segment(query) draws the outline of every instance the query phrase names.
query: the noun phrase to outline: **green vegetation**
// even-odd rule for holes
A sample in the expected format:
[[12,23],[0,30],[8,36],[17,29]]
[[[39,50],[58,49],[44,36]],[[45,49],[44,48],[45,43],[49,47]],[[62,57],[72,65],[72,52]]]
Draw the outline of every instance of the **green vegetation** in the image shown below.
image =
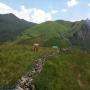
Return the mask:
[[3,15],[4,14],[1,15],[0,13],[0,43],[7,42],[15,40],[17,36],[18,36],[23,32],[25,32],[23,31],[30,27],[34,25],[34,23],[28,22],[22,19],[17,18],[15,15],[11,14],[7,14]]
[[[90,20],[88,21],[84,20],[73,22],[65,21],[61,20],[53,21],[49,21],[39,24],[35,24],[18,18],[12,14],[8,14],[4,15],[0,15],[0,86],[13,86],[18,80],[23,75],[31,69],[32,64],[33,60],[49,52],[50,52],[54,51],[50,48],[53,46],[56,46],[62,48],[62,50],[66,48],[66,49],[70,49],[67,47],[78,47],[79,49],[82,48],[86,51],[87,49],[89,52],[90,48]],[[37,78],[35,78],[35,82],[37,86],[38,90],[90,90],[90,54],[86,52],[79,50],[75,49],[71,51],[73,52],[64,53],[66,52],[61,52],[60,55],[57,55],[51,58],[48,61],[45,65],[43,70]],[[31,48],[31,45],[34,43],[39,43],[41,47],[40,46],[39,52],[33,52]]]
[[6,86],[10,85],[8,86],[15,84],[18,79],[24,74],[26,73],[24,72],[27,72],[31,69],[32,63],[34,59],[39,57],[48,52],[51,52],[52,50],[48,48],[40,48],[39,52],[36,53],[31,50],[31,47],[26,45],[27,46],[23,45],[3,45],[1,46],[0,47],[0,85],[4,85]]
[[[63,53],[57,54],[57,55],[50,58],[45,65],[43,69],[43,70],[37,78],[36,76],[35,82],[37,86],[38,90],[73,90],[89,90],[90,88],[90,69],[90,54],[87,53],[80,50],[75,50],[77,49],[73,50],[72,51],[72,52]],[[0,85],[7,86],[11,86],[15,85],[15,84],[18,80],[23,75],[31,69],[33,60],[40,57],[40,56],[44,55],[48,52],[52,52],[53,50],[49,48],[40,48],[39,52],[36,53],[31,51],[31,46],[27,45],[17,45],[10,44],[6,45],[1,45],[0,48]]]
[[90,90],[90,54],[88,54],[78,50],[78,51],[76,50],[71,53],[61,53],[61,54],[51,58],[45,65],[43,70],[40,75],[36,78],[35,82],[37,86],[38,89],[36,90]]
[[[70,25],[70,23],[69,21],[67,25],[66,24],[64,21],[65,24],[59,23],[57,22],[59,21],[51,22],[53,21],[49,21],[38,25],[36,25],[30,29],[26,30],[22,35],[16,42],[18,43],[25,44],[32,44],[34,42],[38,42],[43,46],[51,46],[57,44],[60,46],[60,44],[64,44],[61,46],[65,47],[63,45],[67,46],[68,44],[70,47],[70,42],[67,38],[67,33],[69,29]],[[54,41],[54,40],[57,42],[56,44]],[[48,44],[49,41],[50,44]],[[67,26],[68,25],[68,28]]]
[[[26,21],[18,18],[12,14],[6,14],[4,15],[0,15],[0,44],[8,42],[14,42],[20,44],[29,44],[29,45],[35,42],[37,42],[41,44],[43,46],[51,47],[52,46],[57,44],[60,47],[67,47],[76,46],[87,49],[87,50],[90,49],[90,20],[84,20],[73,22],[61,20],[52,21],[48,21],[40,24],[37,24],[29,22]],[[49,41],[49,45],[48,43]]]
[[85,22],[87,21],[81,20],[83,21],[72,22],[60,20],[56,20],[58,21],[50,21],[37,25],[36,25],[33,27],[26,30],[22,34],[16,41],[16,43],[23,44],[31,44],[35,42],[37,42],[41,44],[43,46],[51,47],[52,46],[57,44],[60,47],[65,47],[78,46],[83,48],[88,49],[90,48],[90,26]]

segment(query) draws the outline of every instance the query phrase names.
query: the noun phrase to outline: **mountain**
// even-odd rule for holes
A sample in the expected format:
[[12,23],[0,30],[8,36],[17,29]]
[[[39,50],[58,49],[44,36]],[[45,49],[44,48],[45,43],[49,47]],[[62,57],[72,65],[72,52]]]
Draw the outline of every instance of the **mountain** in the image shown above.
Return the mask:
[[0,43],[8,41],[12,41],[13,40],[25,30],[25,29],[30,27],[34,25],[34,23],[28,22],[22,19],[17,18],[16,16],[10,13],[11,14],[0,14]]
[[85,20],[86,22],[90,27],[90,20],[88,18]]
[[[39,42],[41,45],[46,46],[51,46],[55,45],[64,46],[62,45],[66,46],[71,44],[70,43],[68,39],[65,37],[67,37],[67,33],[69,29],[70,25],[71,22],[69,22],[66,24],[66,22],[65,21],[62,23],[61,23],[57,21],[47,21],[47,22],[40,24],[28,29],[22,34],[21,39],[18,43],[20,43],[31,44],[35,42]],[[65,24],[67,25],[65,27]]]
[[72,31],[73,33],[71,39],[72,44],[75,46],[76,45],[80,47],[85,48],[85,49],[88,48],[90,49],[90,25],[89,21],[90,23],[89,19],[87,22],[87,20],[83,20],[81,21],[80,21],[76,23],[75,22],[73,28],[72,26]]
[[22,19],[17,18],[16,16],[10,13],[11,14],[4,14],[0,15],[0,41],[1,43],[4,42],[14,41],[15,43],[22,44],[31,44],[36,43],[34,42],[40,43],[41,46],[45,46],[49,47],[53,46],[66,47],[70,47],[72,46],[79,47],[83,48],[88,49],[90,48],[90,21],[89,19],[73,22],[61,20],[52,21],[48,21],[40,24],[36,24],[31,22],[28,22]]
[[16,42],[23,44],[31,44],[35,42],[37,42],[44,46],[49,46],[49,47],[57,45],[57,46],[62,47],[68,47],[73,46],[77,47],[90,48],[90,28],[89,24],[90,26],[89,20],[87,21],[88,20],[84,20],[73,22],[71,22],[62,20],[59,20],[55,21],[48,21],[41,24],[36,25],[33,27],[26,30],[25,31],[21,36],[20,39]]

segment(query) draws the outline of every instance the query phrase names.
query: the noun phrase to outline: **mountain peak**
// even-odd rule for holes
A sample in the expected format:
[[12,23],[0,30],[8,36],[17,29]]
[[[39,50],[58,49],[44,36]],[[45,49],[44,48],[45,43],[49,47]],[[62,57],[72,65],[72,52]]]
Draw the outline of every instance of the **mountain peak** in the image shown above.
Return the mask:
[[90,27],[90,21],[88,17],[85,21]]
[[17,18],[14,14],[10,13],[8,14],[0,14],[0,42],[8,41],[9,40],[13,40],[26,29],[29,27],[33,26],[35,24],[31,22],[28,22],[24,20]]
[[15,15],[11,13],[6,13],[8,14],[0,14],[0,16],[10,16],[17,17]]
[[7,13],[9,14],[0,14],[0,20],[9,21],[14,22],[15,21],[19,21],[20,19],[13,14],[11,13]]

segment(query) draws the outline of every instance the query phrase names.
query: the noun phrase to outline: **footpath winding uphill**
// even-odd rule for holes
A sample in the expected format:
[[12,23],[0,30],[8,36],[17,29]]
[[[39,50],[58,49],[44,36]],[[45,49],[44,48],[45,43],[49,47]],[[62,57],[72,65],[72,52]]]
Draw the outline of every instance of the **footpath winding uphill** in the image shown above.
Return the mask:
[[21,78],[18,82],[15,89],[12,90],[37,90],[37,88],[34,82],[34,78],[38,76],[43,69],[43,65],[45,64],[47,60],[50,60],[48,59],[56,54],[55,52],[52,53],[50,53],[41,57],[41,58],[34,60],[32,67],[32,70],[31,71],[27,73],[23,76]]

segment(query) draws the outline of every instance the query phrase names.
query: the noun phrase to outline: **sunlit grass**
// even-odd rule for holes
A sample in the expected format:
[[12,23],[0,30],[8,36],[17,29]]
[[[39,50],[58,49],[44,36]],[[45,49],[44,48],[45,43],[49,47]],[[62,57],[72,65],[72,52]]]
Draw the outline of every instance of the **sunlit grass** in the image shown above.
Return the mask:
[[32,63],[34,59],[38,58],[46,53],[52,51],[48,48],[40,48],[38,52],[36,52],[36,53],[31,50],[31,46],[21,45],[4,45],[0,46],[0,85],[6,85],[6,86],[15,84],[18,79],[28,71],[31,69]]
[[38,90],[90,90],[90,54],[87,54],[79,50],[75,50],[77,51],[73,51],[72,53],[61,53],[61,54],[51,58],[45,65],[43,70],[41,74],[36,78],[36,82],[35,80]]

